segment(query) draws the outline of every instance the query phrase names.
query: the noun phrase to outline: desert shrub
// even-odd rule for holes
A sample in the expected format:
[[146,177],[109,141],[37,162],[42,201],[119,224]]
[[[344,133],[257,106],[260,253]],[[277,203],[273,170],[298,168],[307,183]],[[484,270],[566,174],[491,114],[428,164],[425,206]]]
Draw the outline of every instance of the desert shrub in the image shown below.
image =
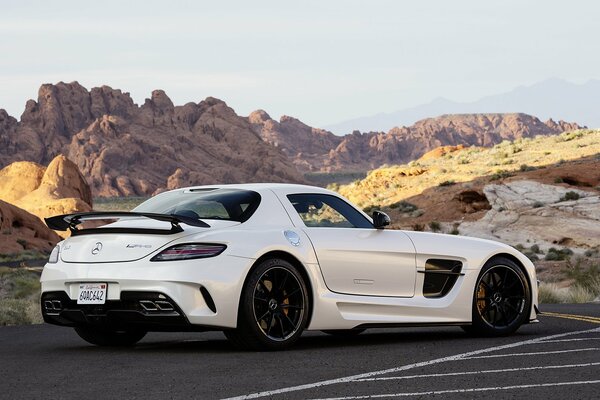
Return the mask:
[[19,253],[0,254],[0,263],[5,262],[25,261],[30,260],[36,260],[47,259],[48,254],[35,250],[25,250]]
[[454,223],[452,228],[449,233],[449,234],[454,235],[459,235],[460,233],[459,228],[458,230],[459,225],[458,223]]
[[464,164],[462,165],[468,164],[472,161],[471,160],[467,158],[463,158],[458,161],[459,164]]
[[441,229],[441,224],[437,221],[431,221],[429,224],[429,228],[434,232],[439,232]]
[[522,252],[524,250],[524,246],[521,244],[517,244],[513,246],[516,250],[517,248],[517,250]]
[[567,248],[561,249],[557,249],[553,247],[548,250],[548,251],[544,259],[547,261],[552,261],[565,260],[569,259],[572,254],[573,254],[572,250],[571,250]]
[[565,194],[563,197],[561,197],[560,201],[569,201],[581,199],[579,193],[572,191],[570,191],[566,193]]
[[597,248],[593,249],[589,249],[584,252],[584,255],[587,257],[594,257],[600,255],[600,250]]
[[438,185],[441,187],[445,187],[454,185],[456,182],[453,180],[447,180],[442,182]]
[[561,184],[559,183],[564,183],[563,179],[561,177],[557,177],[554,179],[554,183]]
[[523,172],[532,171],[536,169],[535,167],[529,166],[526,164],[522,164],[520,167],[520,171]]
[[424,210],[420,209],[418,209],[410,213],[410,216],[414,218],[417,218],[421,216],[425,213]]
[[531,251],[536,254],[540,254],[541,252],[540,247],[539,249],[539,245],[535,244],[530,247],[530,249]]
[[31,323],[28,317],[28,301],[21,299],[4,299],[0,301],[0,326],[11,325],[16,325],[27,324]]
[[403,213],[408,213],[417,210],[417,206],[409,202],[403,200],[389,205],[389,208],[394,209],[399,209],[397,210]]
[[557,142],[564,141],[569,141],[583,137],[585,132],[583,131],[573,131],[571,132],[567,132],[562,134],[558,136],[556,140]]
[[566,299],[564,292],[554,283],[548,283],[542,282],[539,287],[538,294],[538,298],[540,303],[547,304],[564,303]]
[[2,289],[0,292],[0,325],[15,325],[22,324],[41,323],[42,319],[39,304],[39,294],[40,290],[39,277],[39,272],[32,271],[27,269],[0,267],[0,286]]
[[586,303],[591,302],[595,300],[596,296],[591,290],[586,287],[578,285],[574,285],[569,288],[567,295],[566,302],[571,303]]
[[490,180],[492,181],[496,180],[503,179],[514,176],[514,173],[511,172],[506,170],[499,170],[494,173],[494,174],[490,176]]
[[578,258],[573,266],[571,264],[565,273],[567,277],[574,280],[574,285],[584,288],[590,291],[595,297],[600,295],[600,264],[593,264],[587,267],[582,267],[582,259]]
[[417,223],[413,224],[411,228],[412,228],[413,231],[424,231],[425,228],[423,224],[422,224]]

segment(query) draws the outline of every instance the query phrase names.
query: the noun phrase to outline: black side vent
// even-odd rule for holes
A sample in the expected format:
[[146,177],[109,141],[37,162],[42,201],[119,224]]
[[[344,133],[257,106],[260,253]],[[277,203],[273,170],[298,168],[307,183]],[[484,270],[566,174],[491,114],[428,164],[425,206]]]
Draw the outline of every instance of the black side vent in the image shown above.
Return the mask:
[[424,296],[428,298],[439,298],[445,296],[452,288],[460,275],[464,275],[461,271],[463,266],[462,262],[454,260],[436,259],[428,259],[425,266],[425,271],[419,271],[425,273],[423,292]]
[[216,306],[213,299],[208,291],[205,287],[200,287],[200,291],[206,303],[206,304],[213,313],[216,313]]

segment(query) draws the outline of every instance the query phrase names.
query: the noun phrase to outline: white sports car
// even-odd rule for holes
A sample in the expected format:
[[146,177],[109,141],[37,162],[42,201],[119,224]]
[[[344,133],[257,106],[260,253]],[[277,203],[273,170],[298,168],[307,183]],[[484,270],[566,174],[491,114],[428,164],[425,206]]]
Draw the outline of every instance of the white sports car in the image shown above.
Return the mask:
[[[375,210],[371,218],[335,192],[315,187],[286,184],[248,184],[192,187],[165,192],[148,200],[130,212],[95,212],[56,216],[45,220],[51,229],[72,231],[70,237],[57,245],[43,270],[41,304],[45,322],[74,328],[83,339],[95,345],[133,345],[149,331],[221,330],[238,348],[280,350],[292,345],[305,330],[321,330],[331,334],[352,335],[369,328],[396,326],[460,326],[469,332],[486,335],[510,335],[523,324],[537,321],[537,289],[535,269],[530,260],[512,247],[491,241],[440,234],[382,229],[391,222],[386,214]],[[80,222],[108,218],[117,221],[101,227],[81,228]]]

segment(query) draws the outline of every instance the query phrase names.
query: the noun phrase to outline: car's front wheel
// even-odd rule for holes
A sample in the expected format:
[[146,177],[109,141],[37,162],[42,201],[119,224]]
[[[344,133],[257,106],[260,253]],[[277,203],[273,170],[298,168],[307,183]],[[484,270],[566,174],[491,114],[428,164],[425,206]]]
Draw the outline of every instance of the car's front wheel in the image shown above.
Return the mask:
[[91,327],[76,327],[75,330],[78,335],[84,340],[91,344],[99,346],[131,346],[135,344],[145,336],[147,332],[142,330],[115,330],[103,328]]
[[488,336],[498,336],[510,334],[517,330],[528,318],[531,306],[531,291],[527,278],[519,266],[511,260],[503,257],[498,257],[491,260],[482,268],[475,287],[472,306],[472,326],[462,327],[468,332]]
[[306,284],[302,276],[296,267],[285,260],[275,258],[262,261],[257,267],[252,270],[242,291],[240,302],[237,329],[224,332],[228,339],[238,348],[254,350],[282,350],[287,348],[297,341],[306,325],[309,311],[309,299]]

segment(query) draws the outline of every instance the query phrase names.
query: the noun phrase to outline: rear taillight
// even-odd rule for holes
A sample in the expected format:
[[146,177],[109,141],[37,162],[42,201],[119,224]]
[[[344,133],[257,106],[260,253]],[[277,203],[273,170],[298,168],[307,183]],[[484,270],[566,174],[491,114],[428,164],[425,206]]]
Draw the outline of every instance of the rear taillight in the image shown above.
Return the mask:
[[181,244],[170,247],[162,251],[151,259],[150,261],[163,261],[184,260],[213,257],[219,255],[226,249],[226,246],[221,244],[210,244],[191,243],[187,244]]
[[52,251],[47,262],[53,264],[58,262],[59,260],[60,250],[60,246],[58,245],[56,245]]

